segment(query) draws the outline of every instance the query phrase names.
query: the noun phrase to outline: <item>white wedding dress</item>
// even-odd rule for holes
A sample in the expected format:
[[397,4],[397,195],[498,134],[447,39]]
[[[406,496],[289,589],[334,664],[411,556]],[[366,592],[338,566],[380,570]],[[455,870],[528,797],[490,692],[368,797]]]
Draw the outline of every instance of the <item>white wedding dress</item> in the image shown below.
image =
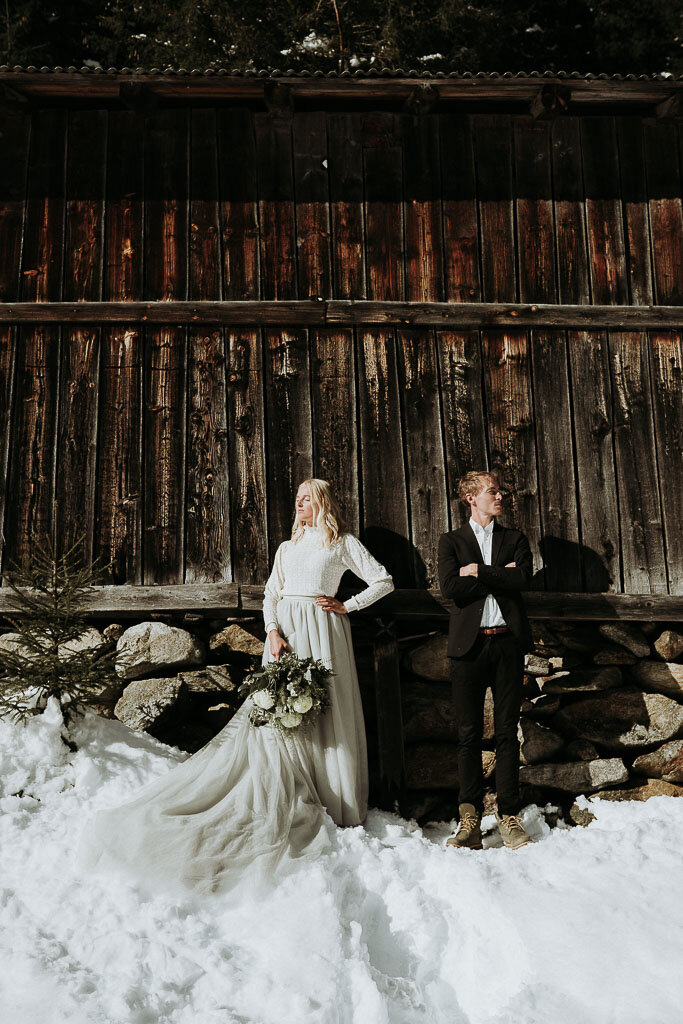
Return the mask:
[[[345,569],[350,569],[368,584],[365,590],[344,603],[349,612],[365,607],[393,590],[392,578],[356,537],[346,534],[330,548],[323,546],[321,528],[307,526],[298,542],[286,541],[278,548],[262,606],[267,630],[275,626],[298,656],[320,659],[333,671],[330,688],[331,707],[308,728],[288,735],[270,727],[253,727],[248,719],[251,701],[247,699],[223,730],[198,752],[140,791],[132,802],[99,812],[85,828],[79,850],[80,863],[93,870],[124,872],[151,888],[166,891],[174,889],[197,895],[226,891],[247,879],[251,885],[272,877],[303,858],[317,857],[330,843],[331,825],[360,825],[367,812],[368,779],[365,731],[348,616],[325,611],[315,603],[316,596],[335,595]],[[263,664],[273,660],[267,639],[262,657]]]

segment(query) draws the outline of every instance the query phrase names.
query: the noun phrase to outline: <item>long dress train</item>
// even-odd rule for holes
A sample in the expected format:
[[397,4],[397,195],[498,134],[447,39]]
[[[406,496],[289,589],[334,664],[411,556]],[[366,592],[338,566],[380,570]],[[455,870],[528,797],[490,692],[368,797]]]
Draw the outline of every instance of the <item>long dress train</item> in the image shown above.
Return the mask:
[[[199,751],[144,788],[128,804],[99,812],[84,830],[79,850],[81,864],[97,871],[122,871],[152,889],[167,891],[172,888],[197,895],[229,890],[239,882],[265,880],[303,858],[317,858],[329,845],[331,826],[360,824],[366,815],[368,782],[364,724],[348,616],[325,611],[314,602],[317,595],[336,593],[343,571],[349,567],[368,582],[368,587],[345,604],[350,611],[368,604],[394,589],[390,576],[354,536],[346,535],[331,549],[322,547],[318,528],[307,528],[300,543],[285,542],[278,550],[263,605],[266,626],[276,626],[298,656],[318,658],[331,668],[331,707],[309,727],[286,734],[266,726],[254,728],[249,721],[251,701],[247,699],[223,730]],[[273,661],[267,639],[261,662]]]

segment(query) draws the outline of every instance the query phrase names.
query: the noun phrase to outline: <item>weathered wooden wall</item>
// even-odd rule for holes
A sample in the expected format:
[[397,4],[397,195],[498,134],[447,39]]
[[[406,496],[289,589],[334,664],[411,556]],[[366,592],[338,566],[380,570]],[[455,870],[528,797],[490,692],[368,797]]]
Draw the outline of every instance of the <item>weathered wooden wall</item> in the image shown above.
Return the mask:
[[[3,525],[2,566],[26,556],[32,538],[48,528],[53,500],[58,499],[63,544],[85,531],[90,552],[114,559],[113,583],[263,582],[278,543],[290,532],[295,484],[312,473],[332,480],[345,498],[351,522],[404,586],[433,586],[438,535],[462,521],[455,492],[457,477],[472,465],[501,465],[513,486],[508,513],[532,540],[540,589],[683,593],[683,541],[680,529],[681,335],[672,330],[436,329],[385,326],[329,327],[73,326],[0,326],[0,521]],[[524,116],[313,111],[280,116],[243,109],[176,107],[144,115],[133,111],[55,108],[1,118],[5,156],[0,167],[0,301],[252,300],[321,298],[420,301],[667,305],[683,304],[683,213],[681,203],[681,125],[637,117],[585,116],[538,123]]]

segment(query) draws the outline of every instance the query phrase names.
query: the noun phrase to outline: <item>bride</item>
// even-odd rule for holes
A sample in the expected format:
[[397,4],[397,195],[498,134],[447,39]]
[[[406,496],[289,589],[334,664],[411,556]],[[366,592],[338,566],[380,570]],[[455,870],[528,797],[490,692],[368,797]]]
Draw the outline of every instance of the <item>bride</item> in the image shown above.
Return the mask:
[[[228,890],[244,879],[265,880],[301,860],[316,857],[329,846],[334,824],[344,826],[362,824],[367,811],[368,781],[365,732],[348,613],[367,606],[393,590],[392,578],[356,537],[348,533],[337,501],[328,482],[316,478],[304,481],[298,489],[291,538],[279,546],[265,590],[263,609],[267,635],[262,664],[279,659],[284,650],[323,661],[334,673],[330,680],[331,707],[310,726],[286,735],[277,729],[250,724],[251,699],[246,700],[224,729],[195,754],[141,790],[131,803],[99,812],[84,830],[80,848],[81,863],[99,871],[123,871],[150,888],[167,891],[172,888],[199,895]],[[366,588],[343,604],[334,595],[347,568],[365,581]]]

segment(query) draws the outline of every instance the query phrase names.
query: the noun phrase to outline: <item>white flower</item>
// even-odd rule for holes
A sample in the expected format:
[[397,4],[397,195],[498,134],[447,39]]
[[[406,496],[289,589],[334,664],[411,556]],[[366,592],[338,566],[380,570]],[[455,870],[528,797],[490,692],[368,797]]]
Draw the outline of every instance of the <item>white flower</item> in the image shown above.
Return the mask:
[[271,693],[267,690],[258,690],[252,694],[252,699],[254,704],[263,710],[267,710],[273,707],[275,703],[275,699]]
[[280,720],[283,726],[287,728],[295,728],[302,722],[302,715],[296,712],[285,712],[280,716]]
[[293,701],[291,705],[295,712],[302,714],[304,714],[312,708],[313,704],[313,700],[309,694],[302,694]]

